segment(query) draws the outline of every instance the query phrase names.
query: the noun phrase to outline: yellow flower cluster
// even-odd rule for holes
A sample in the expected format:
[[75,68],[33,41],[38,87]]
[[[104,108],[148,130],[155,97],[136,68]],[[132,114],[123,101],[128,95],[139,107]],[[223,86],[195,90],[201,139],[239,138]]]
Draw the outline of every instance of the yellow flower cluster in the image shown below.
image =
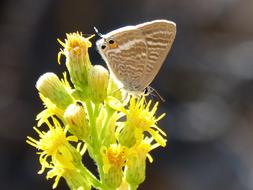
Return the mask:
[[[158,103],[153,104],[150,100],[147,104],[144,96],[137,97],[130,95],[124,95],[124,89],[120,90],[115,80],[105,68],[99,65],[92,65],[89,58],[88,49],[91,45],[90,38],[84,38],[80,32],[68,34],[64,42],[58,40],[63,47],[58,56],[59,64],[62,54],[66,57],[66,65],[69,75],[69,81],[66,73],[63,73],[63,78],[59,79],[57,75],[53,73],[46,73],[39,78],[36,85],[41,99],[44,103],[45,109],[37,115],[38,124],[34,129],[40,138],[37,140],[31,137],[27,137],[27,143],[38,149],[39,159],[41,166],[40,174],[47,171],[47,179],[55,178],[55,182],[52,188],[56,188],[60,178],[63,177],[71,190],[89,190],[93,188],[104,190],[123,190],[127,189],[134,190],[145,180],[146,160],[148,158],[152,162],[150,151],[160,146],[164,147],[166,144],[166,134],[157,126],[157,122],[165,116],[165,113],[158,117],[154,116],[158,107]],[[93,159],[97,166],[99,174],[99,178],[95,177],[86,167],[81,158],[89,155]],[[46,127],[45,131],[41,127]]]

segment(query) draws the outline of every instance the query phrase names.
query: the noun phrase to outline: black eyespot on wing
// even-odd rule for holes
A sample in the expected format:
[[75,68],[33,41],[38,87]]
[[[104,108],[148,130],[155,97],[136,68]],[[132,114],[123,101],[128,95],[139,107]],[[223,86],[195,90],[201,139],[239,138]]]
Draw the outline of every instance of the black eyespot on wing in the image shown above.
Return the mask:
[[105,49],[106,47],[106,45],[102,45],[101,48],[101,49]]
[[114,44],[115,43],[114,40],[110,39],[109,42],[109,44]]

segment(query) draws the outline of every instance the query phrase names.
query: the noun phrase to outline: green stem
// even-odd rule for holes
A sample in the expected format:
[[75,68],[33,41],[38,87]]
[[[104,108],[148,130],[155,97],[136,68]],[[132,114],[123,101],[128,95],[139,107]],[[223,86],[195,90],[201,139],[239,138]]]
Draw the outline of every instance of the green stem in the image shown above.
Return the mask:
[[82,165],[81,167],[81,171],[84,176],[87,177],[92,184],[92,186],[93,186],[98,189],[101,189],[102,188],[102,184],[101,183],[88,169]]
[[102,185],[104,185],[104,176],[103,165],[103,161],[100,154],[98,155],[97,155],[96,159],[97,161],[96,162],[99,174]]
[[106,131],[108,131],[108,124],[110,120],[112,115],[113,115],[113,112],[111,112],[107,111],[107,115],[101,131],[101,137],[105,137],[105,138],[102,139],[102,145],[106,139],[105,140],[106,137]]
[[91,132],[91,138],[93,138],[89,140],[91,140],[90,144],[92,145],[93,149],[97,150],[98,138],[97,130],[96,125],[96,119],[95,112],[96,108],[93,109],[92,102],[89,100],[87,100],[86,103],[86,105],[89,117]]
[[94,117],[97,118],[99,114],[101,108],[100,104],[96,104],[95,102],[94,107]]
[[[92,155],[92,157],[96,163],[98,170],[100,178],[103,187],[103,185],[104,177],[103,166],[103,162],[100,151],[101,147],[101,143],[97,132],[96,120],[100,110],[100,106],[99,104],[95,104],[93,109],[92,104],[93,103],[89,100],[87,100],[86,104],[88,112],[90,122],[91,132],[91,137],[92,137],[91,141],[91,145],[88,150],[90,149],[92,150],[88,152],[90,153],[91,151]],[[101,188],[103,189],[105,188]]]

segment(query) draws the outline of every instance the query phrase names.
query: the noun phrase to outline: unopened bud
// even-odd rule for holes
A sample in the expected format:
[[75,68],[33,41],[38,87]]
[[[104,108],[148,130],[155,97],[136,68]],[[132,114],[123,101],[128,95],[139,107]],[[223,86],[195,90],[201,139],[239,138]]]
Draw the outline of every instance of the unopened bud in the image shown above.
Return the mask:
[[126,123],[123,129],[122,130],[119,134],[119,141],[121,145],[125,146],[130,148],[131,147],[135,145],[136,143],[136,129],[133,127],[132,127]]
[[90,98],[95,102],[101,102],[105,99],[107,95],[107,91],[109,78],[109,74],[108,70],[104,68],[105,67],[98,65],[94,65],[89,71],[88,76],[88,80],[89,86],[91,90]]
[[144,141],[136,147],[135,146],[132,153],[128,155],[128,159],[126,165],[127,165],[126,174],[126,179],[128,183],[133,184],[137,186],[142,183],[145,179],[146,165],[146,161],[147,155],[150,150],[150,144],[149,144]]
[[79,101],[74,104],[69,105],[64,114],[64,118],[65,118],[69,126],[69,131],[76,136],[77,136],[78,139],[87,140],[90,130],[89,129],[88,121],[86,117],[86,114],[84,106],[82,103],[82,102],[79,102]]
[[62,109],[68,108],[66,107],[73,102],[73,99],[57,76],[56,74],[52,73],[49,72],[42,75],[38,80],[36,84],[36,87],[41,94],[45,97],[49,99],[58,107]]
[[123,172],[121,168],[113,167],[111,167],[108,172],[104,176],[105,185],[110,189],[114,189],[120,186],[122,182],[123,174]]

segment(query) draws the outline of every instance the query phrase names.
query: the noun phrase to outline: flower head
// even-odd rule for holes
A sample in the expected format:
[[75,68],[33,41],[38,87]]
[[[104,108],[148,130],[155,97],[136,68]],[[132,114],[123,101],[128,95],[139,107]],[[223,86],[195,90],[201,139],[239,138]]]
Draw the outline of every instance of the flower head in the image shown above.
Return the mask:
[[118,144],[111,144],[109,148],[105,148],[102,150],[104,167],[103,168],[105,174],[104,177],[105,184],[110,188],[115,188],[119,187],[122,182],[123,174],[123,170],[122,168],[124,167],[126,160],[126,148]]
[[76,58],[79,56],[81,56],[86,57],[88,53],[88,47],[89,49],[92,45],[89,39],[95,36],[93,35],[88,38],[84,38],[82,34],[83,33],[75,32],[77,33],[72,33],[66,34],[67,39],[65,39],[65,43],[58,39],[58,42],[65,48],[64,50],[59,52],[58,57],[58,62],[60,65],[60,58],[63,53],[66,57],[70,56],[74,58]]
[[62,177],[67,181],[68,185],[74,189],[83,188],[83,190],[90,189],[90,184],[88,180],[80,173],[78,168],[76,166],[73,168],[69,168],[65,165],[60,162],[56,160],[54,160],[54,162],[50,165],[49,170],[46,177],[48,178],[46,179],[50,179],[55,177],[55,181],[53,185],[53,189],[55,189],[57,186],[61,177]]
[[107,173],[109,171],[110,167],[116,167],[122,169],[123,165],[124,166],[126,159],[126,148],[121,146],[122,145],[116,144],[111,144],[109,148],[106,148],[102,149],[104,156],[104,172]]
[[119,136],[122,143],[129,147],[133,146],[134,144],[142,141],[144,135],[143,134],[144,131],[147,131],[160,145],[164,147],[166,144],[166,139],[162,136],[166,136],[166,134],[157,126],[157,122],[165,116],[165,114],[160,115],[162,116],[156,117],[155,114],[156,113],[158,106],[158,102],[151,108],[150,108],[152,103],[151,99],[146,106],[145,101],[145,97],[140,98],[131,97],[129,105],[127,109],[120,107],[118,108],[121,110],[125,113],[126,117],[126,121],[123,126]]
[[74,159],[72,154],[71,154],[69,142],[74,141],[75,143],[78,139],[74,136],[66,136],[66,131],[61,127],[59,122],[54,118],[53,119],[53,125],[48,121],[46,122],[49,128],[49,131],[45,132],[44,131],[40,131],[38,128],[34,127],[34,129],[38,134],[40,138],[39,140],[35,140],[35,139],[31,137],[27,137],[27,143],[33,146],[39,150],[38,153],[40,156],[40,160],[39,158],[42,167],[39,173],[43,173],[45,169],[49,167],[52,160],[56,159],[62,162],[66,162],[64,164],[69,167],[73,167],[72,160]]
[[61,41],[58,38],[58,42],[65,48],[59,52],[58,57],[58,63],[60,63],[61,54],[66,56],[66,65],[68,70],[70,74],[71,80],[76,88],[79,90],[83,91],[86,89],[87,83],[87,78],[88,72],[91,67],[91,65],[89,57],[88,50],[91,46],[91,42],[88,40],[94,36],[94,35],[88,38],[84,38],[82,34],[82,33],[77,32],[75,33],[71,33],[66,35],[68,39],[65,39],[65,43]]

